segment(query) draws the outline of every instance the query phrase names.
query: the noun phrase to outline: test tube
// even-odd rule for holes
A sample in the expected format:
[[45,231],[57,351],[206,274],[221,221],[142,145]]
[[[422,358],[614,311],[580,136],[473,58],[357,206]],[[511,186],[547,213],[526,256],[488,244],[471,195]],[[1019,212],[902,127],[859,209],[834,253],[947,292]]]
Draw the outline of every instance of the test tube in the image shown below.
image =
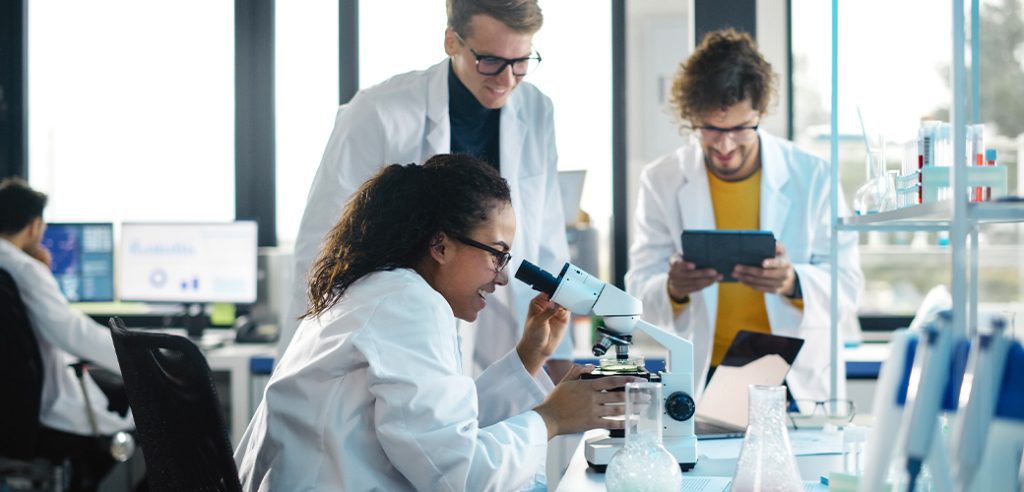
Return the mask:
[[[984,124],[976,124],[967,126],[967,144],[968,166],[975,166],[979,167],[985,165],[984,158]],[[983,187],[977,186],[970,189],[969,202],[980,202],[984,200],[984,191]]]
[[[923,120],[919,130],[917,142],[918,144],[918,184],[922,184],[921,180],[923,175],[922,168],[934,165],[934,154],[935,134],[936,128],[941,122],[934,120]],[[917,203],[923,203],[922,188],[924,187],[919,187]]]
[[[985,150],[985,166],[995,166],[997,158],[997,152],[995,148],[990,148]],[[991,187],[984,187],[984,201],[991,201]]]

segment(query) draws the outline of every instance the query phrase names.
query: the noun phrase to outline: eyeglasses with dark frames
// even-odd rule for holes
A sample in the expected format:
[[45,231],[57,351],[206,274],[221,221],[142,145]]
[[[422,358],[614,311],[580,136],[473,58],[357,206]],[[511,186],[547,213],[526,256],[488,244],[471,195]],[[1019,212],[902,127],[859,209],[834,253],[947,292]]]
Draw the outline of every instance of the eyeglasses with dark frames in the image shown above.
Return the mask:
[[457,240],[469,246],[477,248],[487,252],[493,256],[495,260],[495,271],[501,273],[511,260],[511,256],[510,252],[502,251],[459,234],[453,233],[450,235]]
[[808,428],[820,427],[827,422],[840,425],[850,422],[857,412],[853,401],[844,399],[812,400],[797,399],[792,402],[787,413],[794,428],[799,429],[801,425]]
[[542,60],[540,53],[535,50],[533,56],[512,59],[491,55],[481,55],[468,45],[462,36],[456,32],[455,35],[459,42],[468,48],[474,56],[476,60],[476,69],[481,75],[490,76],[494,76],[503,72],[507,66],[511,66],[513,75],[519,77],[524,76],[532,70],[531,63],[539,64]]
[[759,123],[754,125],[731,127],[733,128],[723,128],[711,125],[704,125],[695,127],[700,133],[701,138],[706,142],[714,142],[725,136],[731,137],[734,142],[741,143],[745,143],[753,140],[757,134]]

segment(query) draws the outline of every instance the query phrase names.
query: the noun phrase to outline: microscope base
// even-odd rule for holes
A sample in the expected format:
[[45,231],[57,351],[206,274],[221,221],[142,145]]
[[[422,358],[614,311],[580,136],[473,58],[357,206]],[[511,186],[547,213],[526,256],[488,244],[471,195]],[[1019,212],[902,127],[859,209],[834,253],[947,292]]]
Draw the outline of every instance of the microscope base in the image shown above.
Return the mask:
[[[614,454],[624,445],[626,439],[606,436],[597,436],[586,440],[584,454],[589,466],[597,472],[603,473]],[[682,471],[691,471],[695,465],[697,460],[697,440],[695,436],[664,439],[663,445],[677,460]]]

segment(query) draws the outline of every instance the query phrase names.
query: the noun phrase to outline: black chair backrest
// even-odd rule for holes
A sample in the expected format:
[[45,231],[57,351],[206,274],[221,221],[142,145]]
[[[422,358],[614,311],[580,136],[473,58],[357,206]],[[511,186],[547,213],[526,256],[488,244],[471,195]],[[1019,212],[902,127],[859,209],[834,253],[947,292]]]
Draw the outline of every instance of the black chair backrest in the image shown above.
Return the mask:
[[5,269],[0,269],[0,392],[4,402],[0,406],[0,456],[9,458],[26,460],[35,456],[38,430],[43,377],[42,363],[38,344],[17,286],[10,274]]
[[120,318],[110,318],[113,339],[129,402],[134,414],[138,438],[145,460],[150,491],[240,491],[241,487],[225,424],[220,411],[219,400],[206,359],[196,346],[185,337],[128,330]]

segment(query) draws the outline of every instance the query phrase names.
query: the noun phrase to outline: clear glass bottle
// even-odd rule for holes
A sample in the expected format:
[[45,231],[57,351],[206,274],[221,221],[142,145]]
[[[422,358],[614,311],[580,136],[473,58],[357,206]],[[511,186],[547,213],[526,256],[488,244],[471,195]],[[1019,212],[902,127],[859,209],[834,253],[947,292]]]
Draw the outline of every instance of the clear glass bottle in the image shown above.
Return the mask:
[[804,490],[789,439],[786,414],[786,390],[784,386],[749,385],[748,425],[742,446],[731,490],[735,492],[766,492],[771,491],[800,492]]
[[869,153],[866,158],[867,180],[856,192],[854,196],[854,210],[859,215],[890,211],[896,209],[896,193],[895,186],[886,172],[885,150],[884,144],[877,157]]
[[682,477],[679,465],[675,458],[662,444],[662,426],[661,421],[663,404],[660,383],[641,382],[643,383],[627,383],[626,388],[626,410],[625,445],[610,460],[606,473],[606,487],[609,492],[640,492],[677,491],[682,489]]

